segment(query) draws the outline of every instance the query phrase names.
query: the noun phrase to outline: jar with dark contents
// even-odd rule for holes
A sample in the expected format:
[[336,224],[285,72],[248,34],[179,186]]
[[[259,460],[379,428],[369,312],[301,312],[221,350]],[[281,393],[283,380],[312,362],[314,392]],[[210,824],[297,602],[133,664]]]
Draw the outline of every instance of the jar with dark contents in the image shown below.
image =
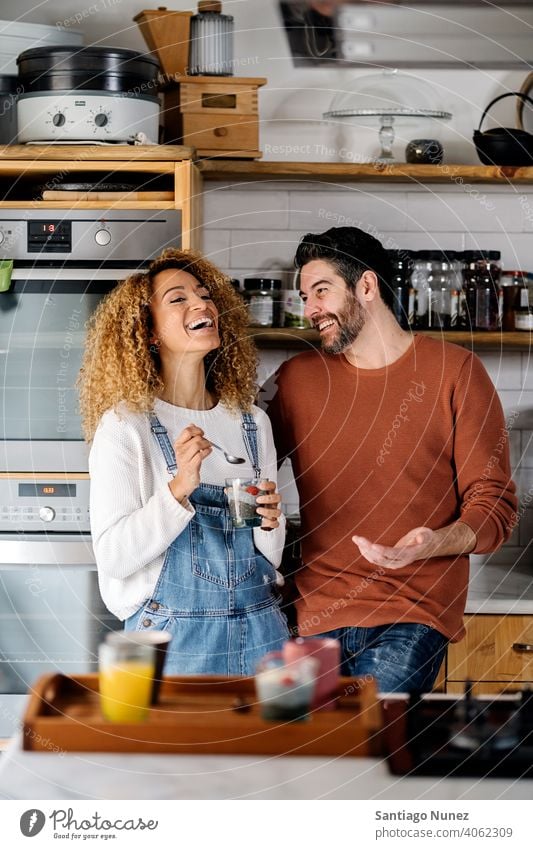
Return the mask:
[[244,298],[248,306],[249,318],[249,325],[259,327],[280,327],[282,280],[270,278],[246,278],[244,282]]
[[388,250],[388,254],[393,272],[392,281],[392,286],[394,294],[393,311],[398,322],[403,329],[409,329],[414,326],[415,318],[415,290],[411,283],[411,278],[413,267],[413,262],[410,253],[405,250]]
[[520,270],[503,270],[501,278],[501,305],[500,309],[502,330],[507,331],[513,331],[516,329],[515,322],[515,311],[529,306],[529,297],[527,272]]

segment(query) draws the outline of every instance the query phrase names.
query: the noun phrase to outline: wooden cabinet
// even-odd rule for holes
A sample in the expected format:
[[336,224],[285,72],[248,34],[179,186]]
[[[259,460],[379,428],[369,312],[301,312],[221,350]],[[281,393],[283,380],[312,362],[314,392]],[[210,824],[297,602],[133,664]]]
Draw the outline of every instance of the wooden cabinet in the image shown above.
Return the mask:
[[[200,208],[201,188],[197,168],[192,159],[192,149],[183,146],[161,145],[134,146],[130,145],[99,146],[94,145],[13,145],[0,147],[0,208],[49,209],[179,209],[182,214],[182,244],[184,248],[198,248],[200,240]],[[91,200],[86,192],[61,192],[63,183],[110,182],[126,184],[139,174],[147,176],[141,193],[125,190],[122,197],[113,191],[106,200],[106,191],[98,191]],[[158,178],[158,186],[164,185],[164,190],[150,191],[151,177]]]
[[475,614],[465,618],[466,636],[460,643],[451,644],[448,648],[446,670],[446,691],[451,693],[462,692],[466,681],[471,681],[475,683],[474,691],[489,693],[519,690],[527,683],[533,686],[533,615],[491,615]]

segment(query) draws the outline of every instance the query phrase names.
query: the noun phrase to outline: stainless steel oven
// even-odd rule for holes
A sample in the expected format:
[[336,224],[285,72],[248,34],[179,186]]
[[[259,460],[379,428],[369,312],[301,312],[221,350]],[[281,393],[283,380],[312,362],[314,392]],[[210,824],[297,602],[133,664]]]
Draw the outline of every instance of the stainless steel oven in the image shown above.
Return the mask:
[[0,283],[0,365],[2,384],[0,427],[0,736],[6,736],[17,726],[23,695],[39,674],[52,670],[79,673],[94,670],[97,646],[105,630],[119,625],[105,609],[98,592],[94,559],[90,538],[87,448],[82,437],[75,384],[83,352],[85,323],[103,296],[121,280],[168,246],[179,246],[181,238],[180,211],[126,210],[0,210],[0,259],[6,260]]

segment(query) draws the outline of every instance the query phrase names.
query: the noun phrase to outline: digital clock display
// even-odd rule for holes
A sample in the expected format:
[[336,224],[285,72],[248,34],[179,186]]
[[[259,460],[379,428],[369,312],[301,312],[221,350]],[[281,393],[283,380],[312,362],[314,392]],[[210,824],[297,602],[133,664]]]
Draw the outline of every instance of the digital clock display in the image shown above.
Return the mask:
[[63,483],[45,483],[41,484],[29,483],[20,483],[18,486],[18,493],[19,497],[41,497],[46,496],[47,498],[54,497],[76,497],[76,485]]
[[28,252],[71,252],[72,234],[72,225],[70,220],[53,220],[49,219],[44,221],[40,221],[32,220],[28,221]]

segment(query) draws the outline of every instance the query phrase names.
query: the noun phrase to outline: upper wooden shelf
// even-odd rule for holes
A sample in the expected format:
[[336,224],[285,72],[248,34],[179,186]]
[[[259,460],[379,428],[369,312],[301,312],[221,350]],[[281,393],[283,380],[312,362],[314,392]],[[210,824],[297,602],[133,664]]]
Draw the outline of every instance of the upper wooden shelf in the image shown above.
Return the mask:
[[173,162],[193,158],[194,148],[180,145],[98,145],[94,144],[70,145],[51,144],[47,145],[39,145],[25,144],[0,146],[0,162],[7,160],[19,160],[27,163],[30,161],[41,164],[42,161],[70,161],[88,169],[95,161],[128,162],[169,161]]
[[457,165],[453,164],[433,165],[411,165],[406,163],[390,164],[378,163],[359,165],[343,163],[264,161],[231,160],[220,158],[201,160],[197,164],[204,179],[217,180],[285,180],[304,179],[323,180],[401,182],[472,184],[477,183],[510,184],[515,183],[533,183],[533,167],[516,168],[512,167]]
[[[435,339],[453,343],[473,350],[510,351],[531,351],[533,344],[533,333],[521,331],[511,332],[486,332],[450,331],[445,332],[433,331],[416,331]],[[248,331],[260,348],[297,348],[316,347],[320,345],[319,335],[316,331],[291,328],[268,328],[250,327]]]

